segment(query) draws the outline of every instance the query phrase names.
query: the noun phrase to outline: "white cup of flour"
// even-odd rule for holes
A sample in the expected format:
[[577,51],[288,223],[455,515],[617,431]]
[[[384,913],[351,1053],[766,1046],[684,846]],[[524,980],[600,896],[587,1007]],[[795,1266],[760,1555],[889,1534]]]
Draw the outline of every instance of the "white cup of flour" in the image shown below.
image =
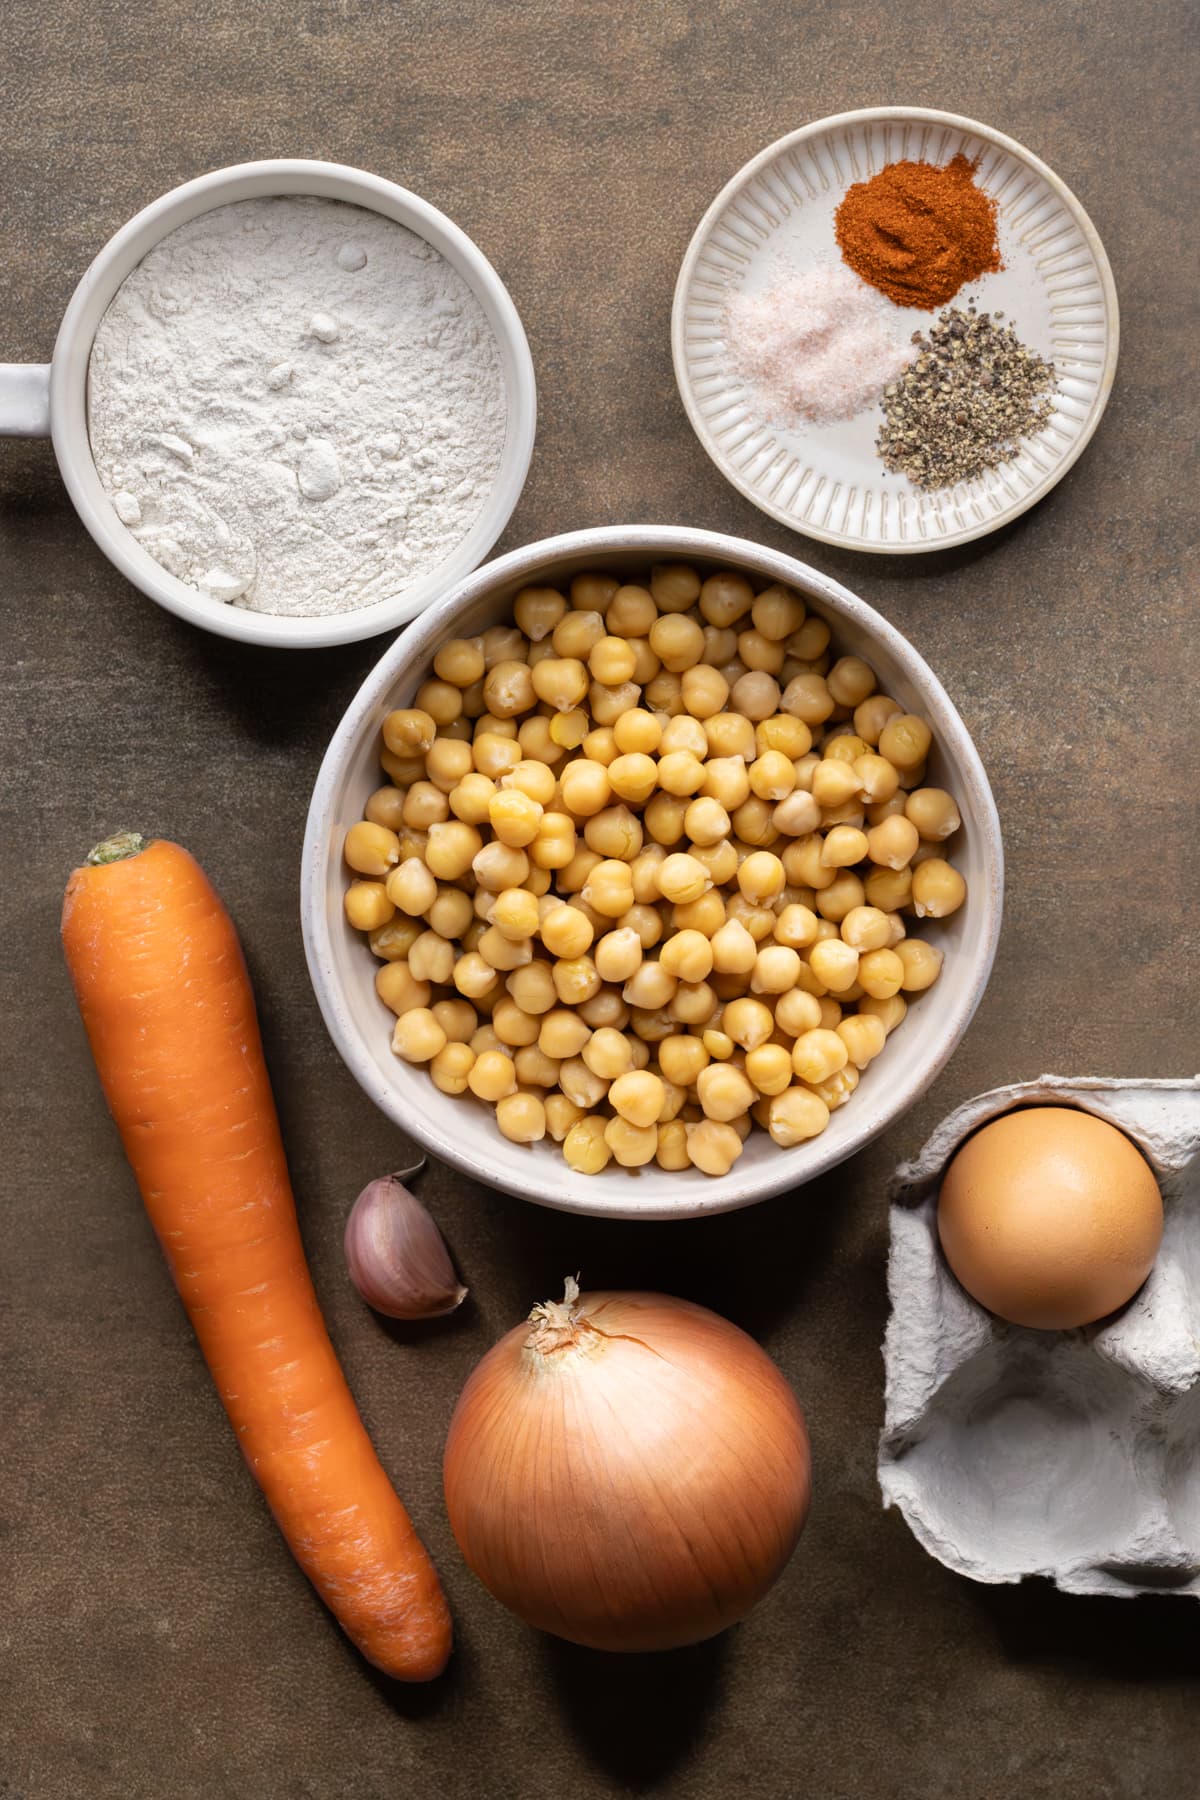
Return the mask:
[[[374,636],[405,624],[483,560],[510,518],[528,471],[535,430],[536,390],[528,344],[513,303],[494,269],[467,236],[439,211],[399,186],[357,169],[308,160],[272,160],[219,170],[182,185],[145,208],[116,233],[87,270],[68,305],[49,365],[0,365],[0,436],[50,436],[64,481],[84,525],[115,566],[155,602],[204,629],[243,641],[289,648],[320,647]],[[142,526],[136,497],[120,490],[118,450],[94,448],[89,433],[89,366],[100,325],[125,281],[168,235],[220,208],[288,196],[347,203],[402,226],[436,253],[429,266],[446,278],[427,289],[436,306],[446,285],[461,277],[495,342],[503,426],[497,430],[494,403],[486,420],[489,458],[485,488],[456,542],[443,541],[427,526],[416,537],[431,566],[398,567],[394,589],[375,558],[367,604],[312,614],[255,610],[242,603],[250,553],[233,541],[225,569],[219,556],[190,580],[173,544],[164,549]],[[293,471],[298,490],[317,521],[342,477],[337,462],[361,451],[383,462],[395,453],[370,380],[336,398],[332,364],[321,375],[319,416],[295,424],[284,403],[293,376],[286,348],[263,384],[262,413],[280,444],[280,467]],[[296,360],[338,354],[346,365],[342,320],[311,306],[295,324]],[[186,493],[187,460],[193,447],[186,433],[158,434],[169,475],[180,463],[183,500],[194,507],[203,503]],[[337,416],[357,407],[374,429],[369,448],[349,450]],[[350,237],[336,272],[344,287],[364,252]],[[111,320],[100,337],[110,356],[122,349]],[[293,572],[304,554],[302,545],[292,545]],[[452,488],[442,508],[453,523]],[[215,395],[212,416],[221,418],[222,396]],[[272,399],[271,382],[281,383],[278,407]],[[311,534],[320,556],[319,522]]]

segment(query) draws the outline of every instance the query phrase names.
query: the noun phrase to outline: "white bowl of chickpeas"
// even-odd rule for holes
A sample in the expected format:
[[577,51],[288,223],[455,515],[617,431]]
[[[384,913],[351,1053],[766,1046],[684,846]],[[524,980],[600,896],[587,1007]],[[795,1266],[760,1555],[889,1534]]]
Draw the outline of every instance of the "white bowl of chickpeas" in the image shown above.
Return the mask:
[[361,688],[333,738],[314,788],[303,855],[302,915],[309,968],[327,1026],[350,1071],[383,1111],[430,1152],[485,1183],[557,1209],[623,1217],[686,1217],[741,1207],[808,1181],[860,1149],[908,1108],[945,1066],[975,1011],[991,969],[1002,914],[1003,858],[999,823],[984,768],[959,715],[921,656],[883,618],[838,584],[783,553],[700,529],[634,526],[571,533],[506,554],[463,581],[396,640]]

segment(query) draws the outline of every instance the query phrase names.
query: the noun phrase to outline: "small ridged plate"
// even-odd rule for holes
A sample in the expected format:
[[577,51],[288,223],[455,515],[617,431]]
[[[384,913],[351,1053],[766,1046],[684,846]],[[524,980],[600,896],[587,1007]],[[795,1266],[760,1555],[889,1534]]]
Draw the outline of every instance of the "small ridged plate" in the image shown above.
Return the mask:
[[[680,394],[701,443],[726,478],[762,511],[811,538],[871,553],[914,553],[956,546],[995,530],[1031,507],[1065,474],[1089,442],[1106,406],[1116,367],[1119,329],[1116,293],[1104,247],[1082,206],[1053,172],[1012,139],[966,118],[925,109],[879,108],[838,115],[804,127],[768,147],[742,169],[715,199],[690,242],[676,286],[672,324],[673,358]],[[764,419],[748,387],[733,370],[723,335],[722,316],[731,293],[760,291],[783,266],[839,260],[833,216],[848,187],[900,159],[945,163],[960,151],[977,164],[976,182],[997,201],[1002,269],[964,287],[950,304],[1003,313],[1022,341],[1055,363],[1058,379],[1054,414],[1012,460],[969,483],[923,492],[902,476],[886,473],[874,447],[883,412],[877,404],[846,422],[783,428]],[[941,310],[895,309],[907,327],[925,331]]]

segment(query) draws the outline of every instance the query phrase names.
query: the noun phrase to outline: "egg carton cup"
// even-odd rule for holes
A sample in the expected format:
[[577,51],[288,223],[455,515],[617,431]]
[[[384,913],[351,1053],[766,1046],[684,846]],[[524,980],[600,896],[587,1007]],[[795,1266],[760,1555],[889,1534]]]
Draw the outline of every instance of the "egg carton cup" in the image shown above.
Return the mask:
[[[1150,1592],[1200,1596],[1200,1078],[1144,1081],[1044,1076],[1036,1081],[992,1090],[965,1103],[938,1127],[915,1160],[898,1168],[891,1187],[889,1281],[891,1311],[884,1346],[887,1392],[877,1468],[885,1507],[898,1506],[922,1547],[948,1567],[977,1581],[1000,1585],[1039,1574],[1069,1593],[1124,1596]],[[940,1253],[936,1208],[942,1175],[957,1148],[978,1126],[1028,1103],[1077,1107],[1118,1127],[1143,1151],[1159,1182],[1164,1204],[1164,1236],[1154,1268],[1138,1294],[1120,1312],[1088,1327],[1056,1333],[1015,1326],[992,1316],[962,1289]]]

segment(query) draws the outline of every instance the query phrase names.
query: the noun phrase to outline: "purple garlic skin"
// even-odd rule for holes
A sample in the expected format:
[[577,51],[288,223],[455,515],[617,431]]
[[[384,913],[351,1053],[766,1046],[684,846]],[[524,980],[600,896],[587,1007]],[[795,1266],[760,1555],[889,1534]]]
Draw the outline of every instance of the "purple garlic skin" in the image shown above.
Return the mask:
[[468,1290],[460,1283],[440,1231],[428,1211],[395,1175],[372,1180],[357,1198],[346,1223],[344,1249],[350,1279],[369,1306],[388,1317],[404,1320],[428,1319],[451,1313],[465,1300]]

